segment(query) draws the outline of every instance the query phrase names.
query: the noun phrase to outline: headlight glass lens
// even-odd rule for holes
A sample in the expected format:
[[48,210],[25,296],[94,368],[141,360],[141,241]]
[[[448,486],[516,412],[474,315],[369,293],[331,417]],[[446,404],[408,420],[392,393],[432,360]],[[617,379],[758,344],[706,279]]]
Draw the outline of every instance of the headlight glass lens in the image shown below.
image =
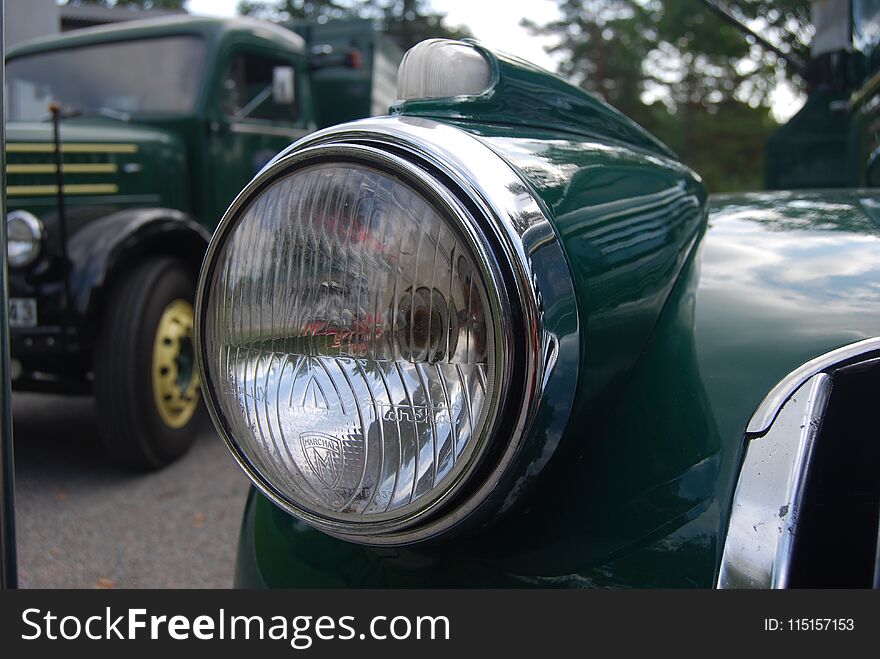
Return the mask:
[[33,262],[39,256],[43,234],[42,224],[35,216],[24,211],[12,211],[7,217],[7,242],[8,262],[11,267],[23,267]]
[[497,292],[482,268],[474,243],[447,211],[398,177],[354,162],[308,165],[274,180],[242,209],[215,256],[204,303],[204,368],[213,386],[219,412],[239,452],[282,499],[311,514],[340,523],[395,521],[418,514],[440,499],[474,467],[486,443],[487,428],[496,407],[496,327],[489,302]]

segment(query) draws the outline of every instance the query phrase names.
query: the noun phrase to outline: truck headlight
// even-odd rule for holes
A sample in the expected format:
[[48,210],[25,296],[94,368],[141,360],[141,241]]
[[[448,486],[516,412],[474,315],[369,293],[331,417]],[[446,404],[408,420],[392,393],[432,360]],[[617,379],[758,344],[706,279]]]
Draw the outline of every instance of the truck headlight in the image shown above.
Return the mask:
[[8,262],[11,267],[21,268],[31,264],[39,257],[42,247],[42,242],[44,238],[44,229],[42,223],[35,215],[23,210],[14,210],[7,214],[7,242]]
[[240,195],[224,217],[210,245],[197,291],[197,351],[209,408],[220,433],[255,484],[283,508],[331,534],[366,543],[401,544],[432,536],[461,520],[463,509],[506,468],[522,436],[524,411],[532,411],[540,385],[535,379],[547,361],[533,342],[535,299],[516,283],[523,274],[501,257],[506,252],[489,220],[451,182],[397,154],[365,143],[323,144],[291,152],[269,165]]

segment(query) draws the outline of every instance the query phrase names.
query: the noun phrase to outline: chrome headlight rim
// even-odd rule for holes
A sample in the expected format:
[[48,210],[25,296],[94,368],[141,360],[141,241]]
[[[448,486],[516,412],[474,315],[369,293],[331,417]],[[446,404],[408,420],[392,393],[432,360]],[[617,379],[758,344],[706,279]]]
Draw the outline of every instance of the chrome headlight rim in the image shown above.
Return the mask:
[[[503,435],[511,404],[517,405],[518,397],[512,389],[516,380],[516,354],[523,342],[515,330],[516,324],[510,313],[518,307],[507,299],[510,277],[494,256],[489,239],[478,222],[458,197],[430,173],[397,155],[369,146],[339,142],[300,150],[274,161],[237,197],[219,224],[205,258],[196,295],[196,340],[199,367],[210,415],[222,438],[241,467],[260,491],[283,509],[331,535],[370,544],[406,544],[401,540],[410,530],[421,529],[433,516],[442,514],[459,496],[468,496],[469,488],[484,467],[491,467],[494,446]],[[484,415],[486,422],[476,442],[468,451],[468,458],[458,465],[448,482],[414,512],[406,515],[388,513],[359,520],[354,516],[344,521],[326,516],[292,500],[273,485],[252,462],[240,447],[213,394],[216,388],[206,364],[207,349],[200,334],[205,322],[209,295],[209,284],[220,261],[216,259],[246,212],[265,190],[281,178],[319,164],[360,165],[387,175],[399,177],[455,222],[455,227],[467,240],[468,248],[472,250],[483,282],[487,284],[493,335],[495,393]]]
[[[502,403],[501,431],[477,470],[471,474],[467,488],[414,520],[411,526],[391,529],[366,522],[356,531],[315,521],[291,508],[272,491],[261,484],[247,464],[239,463],[261,492],[282,508],[332,536],[356,543],[377,546],[401,546],[433,540],[486,521],[487,517],[510,507],[543,468],[561,438],[573,407],[580,365],[579,321],[572,270],[546,207],[514,169],[482,140],[453,126],[429,119],[404,117],[380,117],[357,121],[312,133],[284,150],[240,193],[220,223],[205,257],[196,298],[196,318],[201,321],[204,315],[205,288],[210,278],[209,267],[234,214],[268,184],[267,180],[293,157],[319,147],[364,146],[398,157],[433,179],[433,183],[459,200],[482,226],[505,273],[509,273],[508,285],[517,302],[513,321],[518,339],[515,355],[517,391]],[[196,323],[198,365],[204,382],[209,382],[204,366],[200,322]],[[214,423],[222,431],[211,394],[205,397]],[[560,319],[557,309],[565,309],[565,322]]]
[[41,220],[33,214],[27,211],[18,209],[9,212],[6,219],[7,225],[7,242],[9,238],[9,225],[13,222],[20,222],[24,224],[30,234],[34,247],[23,260],[14,261],[7,247],[7,260],[10,268],[21,269],[30,266],[39,258],[43,251],[43,243],[45,239],[45,229]]

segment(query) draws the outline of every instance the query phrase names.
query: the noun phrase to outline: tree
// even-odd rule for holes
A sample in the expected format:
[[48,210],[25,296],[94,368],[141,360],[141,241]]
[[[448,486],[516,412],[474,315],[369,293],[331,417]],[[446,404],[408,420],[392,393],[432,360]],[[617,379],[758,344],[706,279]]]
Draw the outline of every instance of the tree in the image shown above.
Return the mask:
[[643,76],[641,69],[643,61],[651,50],[655,41],[652,14],[639,3],[632,0],[561,0],[559,4],[560,19],[540,27],[527,19],[522,22],[534,34],[557,36],[559,40],[557,44],[548,48],[548,52],[560,56],[559,73],[574,83],[599,95],[625,113],[631,115],[638,112],[642,104],[640,99]]
[[238,12],[242,15],[278,22],[315,21],[319,20],[352,18],[358,15],[357,8],[354,3],[334,0],[243,0],[238,4]]
[[239,13],[278,22],[307,21],[320,21],[332,19],[362,18],[371,19],[404,50],[426,38],[437,37],[458,39],[471,34],[466,28],[446,26],[444,14],[432,11],[425,0],[263,0],[242,0],[238,5]]
[[429,38],[440,38],[459,39],[471,36],[469,29],[459,26],[448,26],[445,22],[445,14],[431,11],[424,0],[386,0],[377,2],[361,1],[360,10],[362,16],[375,18],[384,32],[397,43],[401,49],[406,50],[422,40]]
[[[760,185],[760,156],[765,139],[775,126],[769,115],[771,92],[792,73],[776,55],[767,53],[697,0],[558,0],[560,19],[543,26],[523,22],[533,33],[555,36],[558,42],[547,50],[560,56],[560,73],[588,90],[596,93],[656,134],[678,152],[683,160],[702,173],[711,190],[728,190]],[[810,39],[809,0],[730,0],[725,6],[738,19],[756,29],[781,50],[806,59]],[[750,153],[758,162],[745,160]],[[711,161],[703,158],[711,151]]]
[[[718,17],[701,3],[665,2],[657,17],[657,32],[653,55],[646,61],[645,72],[656,85],[668,88],[664,102],[672,108],[681,103],[699,103],[711,108],[731,98],[755,106],[769,105],[770,95],[778,82],[787,76],[786,65],[773,54],[752,43],[752,39]],[[782,50],[806,59],[810,35],[808,0],[786,0],[771,2],[763,0],[739,0],[727,3],[728,10],[746,25],[751,25]]]

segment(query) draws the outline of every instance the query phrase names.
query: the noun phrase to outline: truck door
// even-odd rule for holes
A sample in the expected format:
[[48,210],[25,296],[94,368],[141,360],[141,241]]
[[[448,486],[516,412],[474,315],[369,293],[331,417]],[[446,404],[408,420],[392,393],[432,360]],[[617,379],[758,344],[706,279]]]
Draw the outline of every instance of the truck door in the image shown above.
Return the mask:
[[215,120],[211,122],[208,144],[208,185],[212,188],[211,203],[214,217],[205,219],[216,224],[231,201],[250,179],[279,151],[306,133],[306,112],[302,112],[298,89],[301,84],[296,56],[248,46],[238,46],[229,51],[216,91]]

